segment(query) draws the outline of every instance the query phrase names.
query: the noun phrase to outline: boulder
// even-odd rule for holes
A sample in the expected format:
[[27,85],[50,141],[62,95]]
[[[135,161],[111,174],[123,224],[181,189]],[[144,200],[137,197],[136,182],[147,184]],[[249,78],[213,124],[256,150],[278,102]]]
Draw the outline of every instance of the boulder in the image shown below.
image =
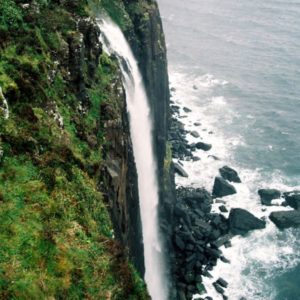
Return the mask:
[[219,208],[220,212],[224,213],[228,212],[228,211],[225,205],[223,205],[219,206]]
[[188,113],[192,111],[192,110],[186,107],[183,108],[184,112]]
[[216,177],[215,180],[213,188],[213,193],[212,193],[214,197],[223,197],[237,193],[235,187],[227,182],[227,181],[220,177]]
[[281,197],[281,192],[279,190],[273,189],[260,189],[258,192],[259,195],[261,200],[261,203],[264,205],[270,206],[272,200],[277,199]]
[[300,209],[300,191],[294,191],[292,192],[288,192],[283,194],[284,197],[287,205],[288,205],[295,209]]
[[210,144],[205,143],[201,142],[197,142],[199,143],[195,143],[197,144],[195,145],[197,149],[200,149],[204,151],[209,151],[212,147],[212,145]]
[[176,172],[179,176],[187,178],[188,176],[187,172],[177,163],[173,163],[175,174]]
[[249,212],[243,209],[239,208],[233,208],[235,209],[231,209],[229,217],[229,223],[230,231],[234,234],[244,234],[251,230],[260,229],[261,229],[265,228],[266,224],[266,222],[256,217]]
[[224,288],[227,288],[228,286],[227,280],[226,282],[223,278],[220,277],[216,282],[217,283]]
[[198,138],[200,137],[200,135],[197,131],[193,131],[190,133],[193,137]]
[[272,212],[269,217],[272,222],[280,229],[283,229],[293,227],[299,227],[300,225],[300,211],[296,210],[298,211],[292,210],[294,211],[282,211]]
[[219,170],[221,177],[231,182],[240,183],[241,183],[241,179],[239,177],[238,173],[233,169],[227,166],[225,166],[219,169]]

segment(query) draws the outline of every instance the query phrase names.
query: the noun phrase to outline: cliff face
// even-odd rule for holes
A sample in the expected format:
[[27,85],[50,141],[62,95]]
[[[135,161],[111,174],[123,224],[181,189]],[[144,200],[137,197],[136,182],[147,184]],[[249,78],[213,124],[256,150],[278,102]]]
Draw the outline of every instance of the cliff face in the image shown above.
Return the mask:
[[[170,274],[169,279],[173,272],[169,255],[170,251],[173,252],[173,245],[171,239],[170,225],[173,217],[173,208],[175,196],[175,192],[174,173],[171,162],[172,158],[171,150],[168,146],[169,110],[169,102],[170,98],[167,65],[167,56],[164,35],[159,10],[156,1],[150,0],[123,0],[122,2],[116,1],[111,1],[106,3],[106,8],[112,18],[119,24],[128,40],[138,61],[145,85],[152,112],[154,128],[154,144],[158,167],[157,172],[159,184],[160,200],[160,223],[162,238],[164,246],[167,269]],[[136,181],[136,171],[127,174],[123,179],[127,182],[127,197],[121,204],[122,209],[114,208],[115,220],[125,220],[123,235],[123,240],[129,249],[132,258],[139,271],[143,274],[144,268],[140,255],[142,248],[142,238],[140,229],[137,192],[133,180]],[[133,161],[127,160],[127,165],[130,161],[130,170],[135,170]],[[173,282],[170,278],[170,290],[175,291]],[[114,196],[109,198],[117,199],[120,192],[115,191]],[[129,147],[124,153],[130,153],[129,158],[132,155],[131,148]],[[171,294],[169,299],[176,299],[175,294]],[[121,11],[122,18],[120,18],[116,11]],[[121,214],[127,210],[127,214],[123,215]],[[122,225],[117,231],[121,232]],[[132,207],[129,212],[127,207]],[[118,165],[122,165],[119,161]]]

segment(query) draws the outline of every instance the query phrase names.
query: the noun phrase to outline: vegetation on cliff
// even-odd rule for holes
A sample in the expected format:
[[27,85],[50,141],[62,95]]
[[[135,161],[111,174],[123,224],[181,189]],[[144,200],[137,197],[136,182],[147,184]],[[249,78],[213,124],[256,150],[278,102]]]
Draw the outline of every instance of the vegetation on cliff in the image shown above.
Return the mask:
[[[97,30],[89,16],[89,10],[84,0],[38,1],[4,0],[0,2],[0,86],[8,103],[9,117],[0,116],[0,299],[148,299],[144,284],[127,260],[126,252],[114,238],[107,206],[99,189],[101,178],[100,171],[106,144],[102,107],[109,106],[113,109],[118,100],[114,86],[119,77],[117,64],[102,52],[101,45],[97,44]],[[124,29],[130,21],[129,16],[125,17],[122,2],[101,0],[101,4]]]

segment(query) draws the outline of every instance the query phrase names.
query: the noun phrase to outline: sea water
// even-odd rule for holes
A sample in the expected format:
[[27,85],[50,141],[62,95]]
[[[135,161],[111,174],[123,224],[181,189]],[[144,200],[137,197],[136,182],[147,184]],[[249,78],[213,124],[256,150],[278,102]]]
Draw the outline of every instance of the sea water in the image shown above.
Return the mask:
[[[251,300],[257,299],[294,300],[300,299],[300,229],[289,229],[281,232],[267,219],[271,211],[289,209],[279,206],[263,207],[256,191],[261,188],[277,188],[283,191],[300,190],[300,4],[300,0],[288,1],[271,0],[265,1],[249,0],[158,0],[162,15],[168,50],[170,85],[176,89],[172,94],[172,100],[182,108],[186,106],[192,109],[191,113],[180,112],[187,117],[182,119],[187,129],[199,131],[202,141],[213,144],[212,150],[206,153],[200,150],[195,154],[202,159],[198,162],[184,162],[184,166],[189,174],[189,178],[176,178],[177,183],[185,186],[204,187],[211,191],[214,179],[220,167],[228,165],[236,169],[242,180],[242,184],[234,184],[238,194],[224,198],[227,208],[238,207],[246,209],[259,217],[265,217],[267,221],[267,229],[253,232],[244,237],[235,237],[232,241],[233,247],[223,250],[224,255],[231,260],[230,264],[219,262],[213,272],[214,280],[221,276],[230,283],[226,293],[232,300],[244,298]],[[215,299],[222,299],[215,291],[211,284],[213,280],[204,279],[209,294]],[[189,142],[200,141],[189,135]],[[214,205],[214,210],[219,213],[218,206]],[[211,155],[217,156],[220,160],[215,160]],[[202,125],[195,126],[195,122]]]

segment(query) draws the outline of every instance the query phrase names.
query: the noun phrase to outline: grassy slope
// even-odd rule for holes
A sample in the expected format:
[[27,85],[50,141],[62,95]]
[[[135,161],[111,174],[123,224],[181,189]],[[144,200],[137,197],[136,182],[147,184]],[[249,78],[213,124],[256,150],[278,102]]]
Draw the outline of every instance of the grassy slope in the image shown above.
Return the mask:
[[[112,228],[107,209],[97,188],[99,170],[101,163],[101,150],[105,142],[101,129],[100,108],[101,103],[113,104],[115,100],[110,85],[115,80],[116,68],[115,63],[103,54],[93,82],[89,82],[90,103],[86,116],[80,113],[75,92],[66,79],[68,75],[65,67],[55,63],[70,36],[76,34],[74,15],[86,15],[84,1],[66,1],[67,5],[60,5],[53,1],[39,0],[39,12],[27,14],[17,3],[22,1],[2,0],[0,4],[0,84],[9,104],[10,116],[7,120],[0,116],[0,154],[0,299],[147,299],[144,284],[126,260],[123,250],[112,237]],[[64,126],[54,117],[62,115]]]

